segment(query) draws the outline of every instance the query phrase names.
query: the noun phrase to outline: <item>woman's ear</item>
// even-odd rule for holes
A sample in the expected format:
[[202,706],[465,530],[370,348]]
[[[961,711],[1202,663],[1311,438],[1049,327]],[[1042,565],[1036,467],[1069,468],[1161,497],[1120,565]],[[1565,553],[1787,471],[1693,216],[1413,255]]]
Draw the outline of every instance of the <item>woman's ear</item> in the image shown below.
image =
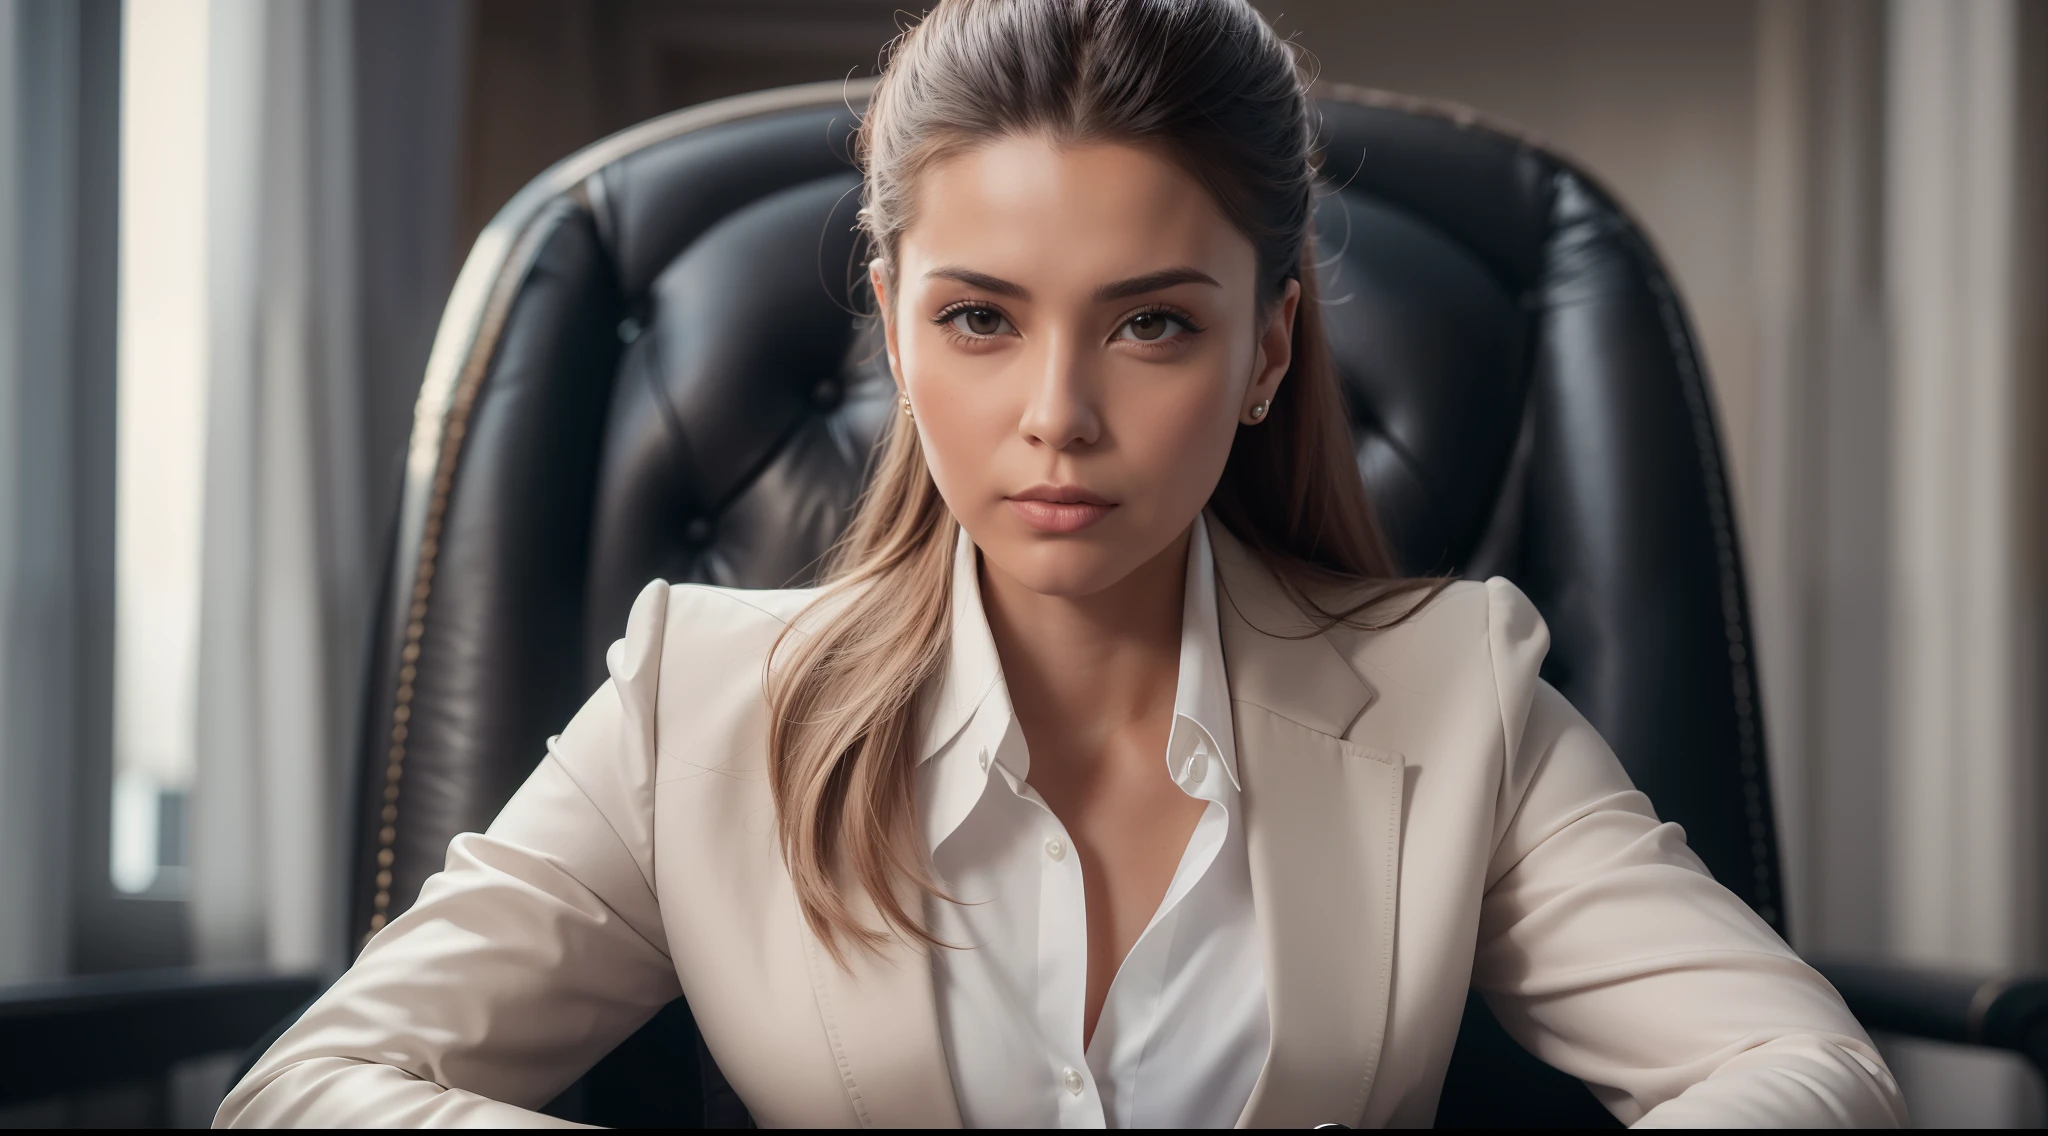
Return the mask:
[[878,257],[868,263],[869,279],[875,302],[876,317],[881,321],[885,343],[885,350],[892,377],[901,388],[901,372],[899,366],[895,323],[893,319],[884,260]]
[[1293,331],[1302,288],[1298,280],[1289,279],[1279,300],[1271,306],[1259,339],[1252,378],[1240,409],[1240,421],[1253,424],[1264,418],[1263,406],[1255,417],[1251,410],[1262,403],[1269,406],[1292,363]]

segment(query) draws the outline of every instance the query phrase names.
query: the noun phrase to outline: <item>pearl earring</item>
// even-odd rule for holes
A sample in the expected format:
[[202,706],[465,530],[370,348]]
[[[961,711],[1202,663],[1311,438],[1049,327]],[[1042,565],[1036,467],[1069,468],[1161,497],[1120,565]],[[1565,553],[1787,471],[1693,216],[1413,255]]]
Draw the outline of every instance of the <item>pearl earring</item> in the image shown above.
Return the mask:
[[899,395],[901,411],[906,418],[914,421],[915,417],[914,411],[911,402],[906,394]]
[[1269,407],[1269,400],[1261,400],[1250,408],[1249,415],[1253,423],[1262,421]]

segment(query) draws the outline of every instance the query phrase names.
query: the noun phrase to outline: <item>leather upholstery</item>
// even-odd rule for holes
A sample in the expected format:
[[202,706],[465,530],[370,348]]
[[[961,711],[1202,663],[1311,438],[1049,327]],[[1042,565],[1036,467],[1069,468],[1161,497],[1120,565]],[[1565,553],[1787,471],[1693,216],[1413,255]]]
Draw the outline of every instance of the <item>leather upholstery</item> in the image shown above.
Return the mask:
[[[871,442],[893,403],[873,335],[853,313],[855,174],[845,158],[853,114],[840,84],[671,115],[569,160],[516,199],[482,239],[447,314],[430,373],[366,701],[353,935],[410,903],[455,832],[484,827],[603,673],[603,652],[647,578],[771,588],[805,580],[849,513]],[[1549,620],[1554,646],[1544,674],[1599,728],[1664,817],[1678,821],[1712,872],[1782,930],[1776,855],[1741,572],[1708,390],[1680,301],[1643,234],[1591,178],[1541,148],[1451,111],[1340,89],[1323,100],[1326,192],[1317,211],[1327,318],[1349,399],[1361,472],[1409,571],[1513,578]],[[1447,1086],[1440,1123],[1584,1122],[1605,1118],[1581,1087],[1516,1050],[1475,1002]],[[673,1073],[689,1043],[687,1014],[676,1006],[592,1074],[564,1108],[596,1120],[744,1118],[707,1061],[701,1085]]]

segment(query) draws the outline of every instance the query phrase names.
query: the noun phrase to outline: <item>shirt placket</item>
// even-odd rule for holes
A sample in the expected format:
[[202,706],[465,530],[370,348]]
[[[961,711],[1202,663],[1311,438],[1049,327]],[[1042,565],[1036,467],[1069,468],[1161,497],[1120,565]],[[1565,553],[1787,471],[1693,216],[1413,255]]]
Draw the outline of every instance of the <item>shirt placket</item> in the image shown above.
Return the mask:
[[1039,820],[1040,844],[1033,854],[1039,868],[1038,971],[1036,1015],[1045,1045],[1045,1058],[1060,1128],[1105,1128],[1106,1124],[1102,1100],[1082,1044],[1087,973],[1085,894],[1079,862],[1065,828],[1033,789],[1010,773],[1007,764],[1003,774],[1014,792],[1033,805]]
[[1177,930],[1179,910],[1212,869],[1223,844],[1227,841],[1230,811],[1223,799],[1220,779],[1228,777],[1205,740],[1195,733],[1184,744],[1179,736],[1171,740],[1190,751],[1184,758],[1174,751],[1168,754],[1168,772],[1185,793],[1207,803],[1175,878],[1153,919],[1136,941],[1118,973],[1103,1014],[1117,1013],[1118,1052],[1093,1055],[1122,1091],[1114,1105],[1120,1118],[1132,1118],[1146,1087],[1145,1059],[1154,1046],[1161,1008],[1160,999]]

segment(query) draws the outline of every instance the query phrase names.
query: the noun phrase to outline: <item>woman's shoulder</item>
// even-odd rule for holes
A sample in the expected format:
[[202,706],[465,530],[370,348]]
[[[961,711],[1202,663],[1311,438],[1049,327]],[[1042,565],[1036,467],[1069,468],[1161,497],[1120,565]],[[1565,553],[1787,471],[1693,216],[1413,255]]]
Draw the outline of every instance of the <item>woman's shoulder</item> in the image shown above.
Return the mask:
[[1534,604],[1518,586],[1503,576],[1495,576],[1482,580],[1455,580],[1445,583],[1417,607],[1412,618],[1420,633],[1491,650],[1506,648],[1523,655],[1529,647],[1536,647],[1539,660],[1548,643],[1548,630]]
[[1544,632],[1540,613],[1519,587],[1503,576],[1478,579],[1411,578],[1402,580],[1340,581],[1308,586],[1304,593],[1323,612],[1346,614],[1343,622],[1368,631],[1406,629],[1411,637],[1476,644],[1500,634],[1517,641]]
[[1526,704],[1549,646],[1549,631],[1535,606],[1515,583],[1497,575],[1488,579],[1420,582],[1409,588],[1359,593],[1360,598],[1373,600],[1359,615],[1366,627],[1333,629],[1330,637],[1359,673],[1383,693],[1391,691],[1430,692],[1465,686],[1485,690],[1504,705]]
[[648,701],[758,700],[765,665],[792,625],[800,634],[812,615],[831,609],[836,598],[832,590],[817,587],[767,590],[746,589],[697,584],[673,584],[659,579],[647,583],[634,601],[623,635],[611,645],[605,662],[614,683]]
[[[653,580],[644,586],[634,601],[623,634],[609,646],[605,659],[609,680],[588,706],[597,720],[616,724],[597,731],[569,729],[559,756],[592,779],[620,778],[643,791],[661,781],[709,771],[757,772],[766,759],[768,666],[787,634],[801,634],[811,612],[831,610],[834,592],[818,588],[755,590]],[[732,785],[752,784],[751,774]]]
[[635,604],[650,602],[650,597],[656,597],[667,612],[733,620],[743,623],[767,621],[779,627],[795,620],[828,592],[820,587],[773,589],[751,589],[692,583],[673,584],[657,578],[646,585]]
[[739,646],[762,635],[779,636],[785,627],[806,622],[805,617],[831,606],[835,591],[821,587],[751,589],[692,583],[674,584],[658,578],[645,585],[632,605],[623,642],[641,638],[681,638],[699,647]]

